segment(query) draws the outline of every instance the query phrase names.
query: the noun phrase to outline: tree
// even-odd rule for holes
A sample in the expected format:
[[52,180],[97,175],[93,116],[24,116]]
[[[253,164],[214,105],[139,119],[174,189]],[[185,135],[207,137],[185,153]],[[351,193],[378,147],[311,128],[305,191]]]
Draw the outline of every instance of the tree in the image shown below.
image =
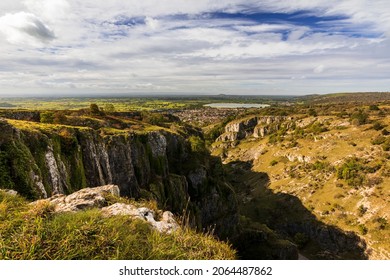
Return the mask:
[[115,108],[113,104],[109,103],[106,103],[104,106],[104,112],[106,113],[110,113],[108,114],[113,113],[115,112]]
[[315,109],[311,108],[308,110],[308,112],[309,116],[313,116],[316,117],[318,115]]
[[65,113],[61,111],[56,112],[53,116],[53,122],[57,124],[62,124],[66,123],[67,119]]
[[191,145],[191,150],[194,152],[198,152],[202,153],[206,151],[205,143],[203,139],[202,139],[198,136],[190,136],[189,139],[188,139]]
[[101,112],[97,104],[93,103],[91,103],[90,106],[90,113],[93,115],[101,115]]
[[40,115],[40,122],[43,123],[50,123],[50,124],[54,122],[54,119],[53,112],[41,112]]

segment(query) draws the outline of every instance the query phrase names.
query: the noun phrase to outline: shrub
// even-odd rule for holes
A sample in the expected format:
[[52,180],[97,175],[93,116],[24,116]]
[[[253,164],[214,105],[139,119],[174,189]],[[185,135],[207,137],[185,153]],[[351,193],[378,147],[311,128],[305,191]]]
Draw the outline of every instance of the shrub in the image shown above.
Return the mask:
[[317,117],[316,116],[318,115],[315,109],[311,108],[308,110],[308,115],[311,116]]
[[369,119],[368,118],[368,114],[361,110],[359,110],[359,111],[352,114],[351,117],[351,122],[355,125],[362,125],[367,123]]
[[161,126],[163,127],[168,125],[166,124],[172,122],[169,115],[159,113],[145,112],[142,112],[142,119],[143,121],[153,125]]
[[372,146],[373,145],[379,145],[383,144],[386,140],[386,138],[384,136],[380,135],[376,137],[371,141]]
[[369,110],[374,111],[379,111],[380,110],[378,106],[379,105],[370,105],[369,108]]
[[278,162],[277,160],[273,160],[270,162],[270,166],[274,166],[279,163]]
[[53,114],[53,123],[58,124],[65,124],[67,120],[67,118],[64,112],[63,111],[59,111]]
[[311,169],[321,171],[329,171],[333,172],[334,170],[334,168],[329,162],[325,161],[319,161],[317,160],[316,162],[310,165]]
[[366,235],[368,233],[368,229],[365,225],[361,224],[359,224],[358,228],[360,233],[363,235]]
[[364,172],[365,166],[361,164],[357,158],[350,158],[345,161],[337,170],[337,178],[346,180],[347,184],[351,186],[360,186],[362,185],[365,178],[365,176]]
[[358,209],[358,212],[359,216],[362,216],[367,212],[368,208],[363,205],[360,205]]
[[54,113],[52,112],[41,112],[40,115],[40,122],[43,123],[47,123],[52,124],[54,121],[54,115],[53,117]]
[[385,229],[388,223],[386,218],[382,217],[378,217],[375,221],[379,224],[378,227],[378,229],[383,230]]
[[106,103],[104,106],[104,112],[108,113],[109,114],[113,113],[115,112],[115,108],[113,104],[109,103]]
[[194,152],[200,152],[202,153],[206,151],[205,141],[198,136],[190,136],[188,139],[190,143],[191,147],[191,150]]
[[386,140],[382,145],[383,150],[386,151],[390,151],[390,138],[387,138]]
[[294,131],[294,135],[302,138],[303,137],[305,133],[304,129],[300,127],[296,127]]
[[378,131],[384,128],[384,125],[379,122],[375,122],[372,127],[372,129],[376,130],[377,131]]
[[300,146],[299,145],[299,143],[297,141],[293,140],[291,142],[290,141],[286,147],[288,148],[292,148]]
[[104,114],[100,109],[97,104],[93,103],[91,103],[89,108],[90,110],[90,114],[94,116],[100,116]]
[[318,123],[319,122],[315,122],[307,128],[309,132],[310,132],[316,135],[321,133],[324,132],[328,131],[328,128],[325,127],[324,124]]
[[278,138],[276,134],[271,134],[269,137],[268,143],[271,144],[276,144],[278,142]]

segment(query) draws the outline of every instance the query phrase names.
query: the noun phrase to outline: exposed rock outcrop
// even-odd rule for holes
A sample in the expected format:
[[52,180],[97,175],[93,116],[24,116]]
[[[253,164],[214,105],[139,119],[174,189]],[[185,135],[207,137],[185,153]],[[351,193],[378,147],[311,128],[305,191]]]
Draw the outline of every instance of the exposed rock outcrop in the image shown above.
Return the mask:
[[174,218],[173,214],[169,211],[165,211],[162,215],[161,220],[156,220],[156,213],[152,210],[144,207],[138,208],[132,205],[120,203],[117,203],[110,206],[102,208],[102,214],[107,217],[119,215],[128,216],[134,219],[139,219],[147,221],[150,225],[158,231],[161,232],[171,233],[179,228],[178,224]]
[[106,200],[105,195],[110,194],[114,196],[119,196],[120,192],[118,186],[114,185],[108,185],[94,188],[85,188],[67,196],[63,194],[58,194],[46,199],[33,202],[33,204],[44,202],[48,202],[54,206],[54,212],[73,212],[94,207],[101,208],[107,204]]
[[255,138],[262,138],[277,130],[282,126],[290,127],[292,118],[283,116],[256,116],[245,119],[228,123],[225,127],[225,132],[216,139],[216,142],[224,142],[240,140],[251,136]]
[[306,156],[301,154],[291,153],[284,153],[286,154],[281,153],[277,153],[276,156],[283,156],[287,158],[290,162],[297,162],[295,161],[302,163],[311,163],[313,160],[314,159],[310,156]]
[[58,213],[65,212],[75,212],[87,209],[97,208],[101,209],[102,214],[107,217],[110,217],[118,215],[127,216],[132,219],[140,219],[145,221],[151,225],[155,229],[160,232],[164,232],[169,233],[179,228],[179,226],[171,212],[167,211],[162,214],[162,218],[158,221],[155,211],[145,207],[138,208],[132,204],[118,203],[108,206],[107,195],[110,195],[120,197],[120,192],[119,187],[115,185],[107,185],[105,186],[90,188],[85,188],[67,196],[62,194],[55,195],[47,199],[37,201],[32,203],[34,205],[47,202],[54,207],[54,211]]

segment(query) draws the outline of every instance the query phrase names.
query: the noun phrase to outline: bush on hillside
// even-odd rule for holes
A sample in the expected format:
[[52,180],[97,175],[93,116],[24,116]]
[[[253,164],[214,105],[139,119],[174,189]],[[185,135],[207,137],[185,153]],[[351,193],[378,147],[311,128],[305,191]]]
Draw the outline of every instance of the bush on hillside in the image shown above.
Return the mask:
[[369,119],[369,118],[368,114],[361,110],[358,110],[358,111],[352,114],[350,118],[350,119],[352,123],[353,124],[358,126],[361,125],[368,123]]
[[363,183],[365,178],[364,169],[364,165],[361,164],[357,158],[352,158],[348,159],[339,167],[337,171],[337,175],[338,179],[344,179],[350,187],[351,186],[361,186]]

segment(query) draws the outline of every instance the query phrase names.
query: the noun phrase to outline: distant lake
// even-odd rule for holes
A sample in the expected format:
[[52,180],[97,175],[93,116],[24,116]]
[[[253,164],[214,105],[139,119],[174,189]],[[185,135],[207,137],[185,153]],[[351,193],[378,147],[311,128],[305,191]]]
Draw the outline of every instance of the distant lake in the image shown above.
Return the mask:
[[242,103],[213,103],[204,105],[205,106],[213,108],[263,108],[268,107],[271,105],[265,104],[260,104]]

